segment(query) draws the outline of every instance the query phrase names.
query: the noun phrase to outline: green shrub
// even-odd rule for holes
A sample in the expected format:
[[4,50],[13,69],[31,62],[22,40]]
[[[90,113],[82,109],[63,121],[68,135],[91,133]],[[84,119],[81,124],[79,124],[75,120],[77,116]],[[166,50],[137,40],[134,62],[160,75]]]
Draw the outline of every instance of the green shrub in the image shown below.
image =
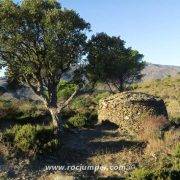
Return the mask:
[[73,93],[76,89],[78,87],[74,84],[66,82],[68,81],[63,80],[61,81],[60,82],[58,86],[58,92],[57,96],[58,94],[58,99],[61,100],[68,99]]
[[175,148],[174,151],[174,153],[173,153],[175,157],[180,158],[180,143],[178,143]]
[[46,112],[43,108],[42,104],[35,102],[37,103],[33,103],[28,101],[5,101],[5,100],[0,102],[0,118],[3,120],[17,121],[19,123],[27,123],[26,120],[29,122],[32,120],[37,118],[45,114]]
[[97,123],[98,119],[98,115],[96,110],[93,110],[95,111],[85,113],[84,115],[87,117],[86,125],[85,126],[91,127],[95,125]]
[[87,117],[85,115],[81,114],[76,114],[76,115],[70,118],[67,123],[68,125],[75,128],[79,128],[84,127],[87,123]]
[[36,127],[31,125],[23,125],[25,126],[21,126],[23,127],[19,129],[20,130],[16,132],[14,142],[16,147],[22,151],[24,152],[28,152],[28,150],[33,149],[36,145],[36,136],[37,130],[36,132]]
[[15,138],[15,136],[17,133],[21,128],[21,126],[20,125],[16,125],[11,128],[6,130],[3,134],[3,140],[6,142],[11,144],[12,145],[13,145]]
[[64,121],[65,121],[76,114],[75,112],[67,107],[68,108],[64,108],[61,113],[61,115]]
[[152,179],[157,179],[162,180],[160,179],[164,180],[166,179],[169,180],[177,180],[180,175],[180,171],[178,170],[164,169],[163,169],[157,173],[154,174],[154,178]]
[[151,180],[153,176],[153,174],[150,170],[143,168],[139,168],[141,169],[136,169],[130,174],[130,178],[128,179],[137,180]]
[[91,98],[89,97],[80,96],[80,97],[75,98],[72,103],[71,106],[71,108],[75,111],[79,113],[84,113],[94,109],[94,107],[95,109],[94,104]]
[[94,100],[97,105],[98,103],[100,102],[98,101],[109,96],[110,94],[110,92],[101,92],[103,93],[99,93],[95,95]]
[[60,144],[58,139],[57,138],[54,134],[54,130],[53,127],[47,126],[48,127],[44,126],[37,125],[39,126],[35,126],[28,124],[26,125],[17,125],[12,128],[6,130],[3,134],[3,139],[6,144],[11,145],[11,147],[26,154],[33,151],[35,156],[37,154],[35,153],[51,152],[57,148]]
[[36,129],[37,133],[36,137],[38,146],[38,150],[42,152],[51,152],[55,150],[60,144],[59,140],[57,138],[54,134],[54,131],[53,127],[49,126],[46,127],[42,126],[37,126]]

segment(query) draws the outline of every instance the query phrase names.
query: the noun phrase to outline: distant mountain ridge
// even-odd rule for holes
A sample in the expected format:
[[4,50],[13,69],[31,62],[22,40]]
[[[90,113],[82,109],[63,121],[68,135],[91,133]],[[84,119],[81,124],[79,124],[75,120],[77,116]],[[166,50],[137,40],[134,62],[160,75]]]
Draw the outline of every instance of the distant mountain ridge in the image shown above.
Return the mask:
[[[154,64],[148,63],[146,67],[143,69],[142,74],[144,74],[143,81],[146,80],[161,79],[166,77],[170,75],[170,76],[174,77],[175,76],[179,73],[180,73],[180,66],[166,65]],[[5,77],[0,77],[0,86],[5,87],[7,86],[7,82]],[[69,76],[65,77],[68,78],[68,77]]]
[[167,65],[151,64],[150,63],[148,64],[147,65],[142,72],[142,74],[144,74],[143,80],[147,80],[160,79],[164,78],[170,75],[170,76],[174,77],[175,76],[179,73],[180,73],[180,66]]

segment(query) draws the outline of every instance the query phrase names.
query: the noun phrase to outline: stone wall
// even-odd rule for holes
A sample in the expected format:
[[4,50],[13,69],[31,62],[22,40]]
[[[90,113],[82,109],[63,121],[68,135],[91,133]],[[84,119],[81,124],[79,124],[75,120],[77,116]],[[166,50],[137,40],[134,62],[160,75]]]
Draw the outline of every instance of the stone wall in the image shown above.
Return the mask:
[[98,119],[100,124],[102,121],[108,120],[118,125],[121,129],[126,130],[131,133],[133,134],[137,132],[140,126],[141,122],[143,118],[144,117],[148,115],[153,115],[158,116],[162,115],[168,118],[168,116],[165,104],[163,100],[157,97],[148,94],[137,92],[125,92],[121,93],[118,93],[110,96],[104,99],[100,100],[99,104],[98,115]]

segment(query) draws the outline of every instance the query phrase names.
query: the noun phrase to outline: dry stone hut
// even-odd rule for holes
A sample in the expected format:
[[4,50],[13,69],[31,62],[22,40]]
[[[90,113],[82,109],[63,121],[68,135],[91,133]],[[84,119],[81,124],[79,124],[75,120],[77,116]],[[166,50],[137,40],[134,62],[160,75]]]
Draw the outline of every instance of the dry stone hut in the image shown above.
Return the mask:
[[164,116],[168,118],[168,116],[165,104],[163,100],[157,97],[148,94],[137,92],[125,92],[121,93],[118,93],[114,95],[112,95],[104,99],[100,100],[99,104],[98,115],[98,119],[100,124],[102,121],[108,120],[118,125],[119,125],[120,129],[126,130],[127,131],[133,134],[137,132],[140,126],[142,120],[144,116],[151,115],[160,116]]

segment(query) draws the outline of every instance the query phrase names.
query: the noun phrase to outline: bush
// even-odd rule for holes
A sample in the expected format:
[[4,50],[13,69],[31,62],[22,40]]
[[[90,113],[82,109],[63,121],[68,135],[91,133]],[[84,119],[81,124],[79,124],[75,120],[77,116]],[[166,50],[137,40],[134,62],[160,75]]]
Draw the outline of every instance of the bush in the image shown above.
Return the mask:
[[26,154],[29,154],[33,152],[33,155],[36,155],[38,153],[48,152],[52,152],[59,145],[59,141],[56,136],[55,138],[54,131],[55,130],[51,127],[39,126],[35,126],[28,124],[26,125],[17,125],[12,128],[6,130],[3,134],[3,139],[6,144],[11,146],[12,148],[17,150]]
[[62,108],[61,116],[64,121],[65,121],[76,114],[75,112],[68,107],[67,107],[63,109]]
[[180,171],[176,170],[166,169],[161,169],[159,172],[154,174],[154,178],[152,179],[158,179],[162,180],[160,179],[165,180],[163,179],[172,180],[177,180],[178,179],[180,175]]
[[95,95],[94,100],[96,104],[98,104],[100,100],[109,96],[110,94],[110,92],[101,92],[103,93],[99,93]]
[[180,143],[178,143],[175,148],[173,153],[175,157],[180,158]]
[[82,96],[75,98],[71,105],[71,108],[76,112],[81,113],[85,113],[91,111],[89,110],[94,110],[95,106],[92,100],[89,96],[87,97]]
[[1,108],[0,106],[1,110],[0,117],[1,119],[5,119],[8,120],[14,117],[16,117],[16,115],[18,112],[17,108],[14,106],[12,102],[7,100],[7,101],[5,100],[3,101],[1,101]]
[[151,171],[144,168],[139,168],[141,169],[135,169],[131,174],[129,179],[136,180],[151,180],[153,176],[153,173]]
[[85,115],[87,118],[87,122],[86,126],[94,126],[98,121],[98,115],[96,110],[92,111],[94,112],[86,113]]
[[14,142],[16,147],[22,151],[24,152],[28,152],[28,150],[36,148],[36,137],[37,131],[35,126],[29,125],[25,125],[23,126],[16,132]]
[[88,120],[86,116],[82,114],[78,114],[74,116],[69,119],[67,123],[68,125],[75,128],[79,128],[83,127],[87,124],[87,120]]
[[6,130],[3,134],[3,139],[5,142],[10,144],[13,145],[15,138],[15,136],[17,133],[21,128],[21,126],[20,125],[16,125],[11,128]]
[[69,83],[66,81],[62,80],[62,82],[61,80],[58,86],[59,91],[58,92],[58,99],[61,100],[68,99],[73,93],[76,89],[77,87],[75,84]]
[[37,136],[36,137],[38,146],[38,150],[41,152],[53,152],[60,144],[59,140],[57,138],[54,134],[54,130],[53,127],[49,126],[45,127],[46,126],[37,126],[36,128],[37,132]]
[[39,117],[40,116],[45,114],[45,110],[43,108],[42,104],[38,103],[34,103],[27,101],[5,101],[5,100],[0,102],[0,109],[1,107],[0,114],[0,118],[4,120],[16,120],[23,123],[22,121],[26,120],[30,121]]

